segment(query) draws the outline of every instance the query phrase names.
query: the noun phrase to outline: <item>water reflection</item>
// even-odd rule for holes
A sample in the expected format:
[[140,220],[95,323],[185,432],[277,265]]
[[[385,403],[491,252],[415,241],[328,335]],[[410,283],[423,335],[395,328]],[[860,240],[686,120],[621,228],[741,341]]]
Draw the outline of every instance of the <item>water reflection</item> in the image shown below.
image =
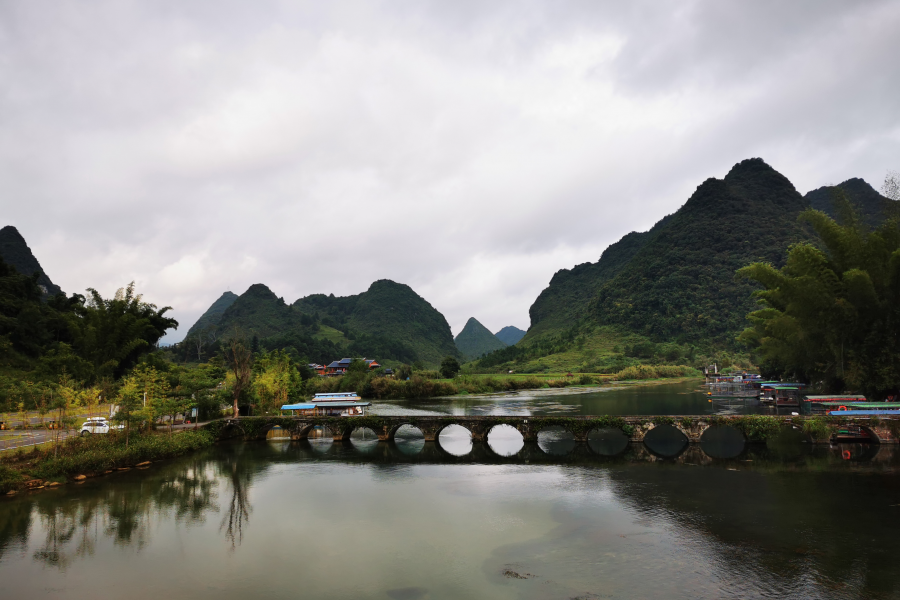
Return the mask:
[[563,456],[573,451],[576,447],[577,443],[572,434],[566,431],[561,427],[550,427],[539,432],[537,442],[539,447],[548,454],[558,456]]
[[703,434],[701,438],[701,448],[704,453],[714,458],[725,459],[736,458],[745,450],[745,439],[743,434],[734,427],[726,426],[711,426]]
[[75,559],[93,555],[99,538],[109,538],[115,545],[142,549],[149,541],[151,522],[160,519],[188,525],[202,523],[210,510],[218,510],[215,491],[217,479],[207,460],[196,458],[184,462],[179,469],[169,472],[164,478],[157,474],[136,472],[131,478],[136,484],[116,485],[125,475],[113,476],[114,485],[103,486],[75,501],[68,501],[62,489],[35,495],[32,503],[25,499],[11,502],[0,511],[10,529],[0,532],[0,559],[4,550],[16,545],[27,546],[21,527],[28,529],[30,519],[36,516],[43,540],[32,555],[35,561],[65,570]]
[[644,444],[650,452],[664,458],[675,458],[687,448],[689,442],[686,436],[678,429],[671,425],[665,424],[654,427],[644,436]]
[[244,526],[249,519],[251,510],[248,495],[253,472],[252,462],[244,459],[243,455],[248,447],[243,444],[233,444],[227,446],[220,459],[216,464],[220,478],[228,483],[230,490],[230,500],[227,504],[219,529],[224,532],[226,539],[230,542],[232,550],[242,542]]
[[402,425],[397,431],[393,439],[394,448],[405,455],[414,456],[420,453],[423,449],[425,445],[424,434],[416,427],[409,425]]
[[579,388],[528,390],[511,393],[477,396],[456,396],[447,398],[420,400],[388,400],[375,403],[371,409],[374,414],[388,415],[429,414],[526,416],[533,415],[666,415],[738,414],[768,412],[765,407],[745,405],[739,407],[721,406],[709,402],[705,389],[701,389],[702,380],[690,380],[664,384],[598,388],[587,391]]
[[510,457],[515,455],[521,451],[524,446],[524,441],[520,432],[515,428],[509,425],[503,424],[492,427],[487,436],[488,446],[498,455],[504,457]]
[[629,447],[630,441],[621,429],[615,428],[611,429],[606,428],[592,430],[588,436],[588,445],[591,450],[601,456],[615,456],[621,454]]
[[[406,597],[414,591],[424,598],[687,597],[895,597],[900,591],[892,570],[900,544],[900,449],[865,444],[792,448],[787,437],[769,446],[751,445],[735,454],[729,431],[714,432],[704,443],[720,453],[716,459],[695,444],[664,460],[640,444],[625,445],[611,431],[592,431],[587,444],[577,444],[560,432],[550,432],[534,444],[496,434],[495,443],[473,442],[465,429],[433,443],[405,430],[391,443],[360,438],[315,449],[316,441],[222,445],[196,457],[0,502],[0,573],[5,597],[57,596],[80,599],[96,596],[96,588],[78,588],[80,580],[102,579],[112,589],[147,572],[179,582],[163,589],[171,598],[240,598],[255,593],[294,594],[299,576],[309,597]],[[348,546],[377,549],[335,578],[333,566],[345,558]],[[134,597],[156,597],[162,588],[134,592]],[[467,452],[453,455],[443,447],[458,442]]]
[[460,457],[468,455],[472,452],[473,446],[471,432],[459,425],[450,425],[441,430],[437,439],[439,447],[448,454],[453,456]]

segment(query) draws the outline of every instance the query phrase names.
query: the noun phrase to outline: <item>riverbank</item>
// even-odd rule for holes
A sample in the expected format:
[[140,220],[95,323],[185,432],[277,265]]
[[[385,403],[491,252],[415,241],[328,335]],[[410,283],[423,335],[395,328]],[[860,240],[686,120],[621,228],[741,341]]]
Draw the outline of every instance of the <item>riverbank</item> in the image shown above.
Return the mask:
[[36,448],[29,452],[17,452],[4,457],[0,465],[0,494],[14,494],[23,490],[51,487],[82,479],[104,475],[116,470],[131,468],[157,460],[172,458],[211,446],[214,442],[214,436],[205,429],[182,431],[170,434],[154,433],[131,434],[127,442],[124,434],[72,438],[55,446]]
[[682,378],[700,377],[700,372],[691,367],[683,366],[642,366],[630,367],[613,375],[590,374],[565,375],[555,378],[550,378],[533,375],[507,375],[463,374],[451,379],[431,379],[414,374],[407,380],[378,377],[371,377],[361,382],[344,381],[342,377],[325,379],[317,383],[317,392],[355,391],[363,398],[380,400],[393,399],[416,400],[446,397],[464,394],[487,394],[503,392],[548,389],[552,388],[595,387],[599,385],[620,385],[649,383],[654,380],[667,380],[672,381]]

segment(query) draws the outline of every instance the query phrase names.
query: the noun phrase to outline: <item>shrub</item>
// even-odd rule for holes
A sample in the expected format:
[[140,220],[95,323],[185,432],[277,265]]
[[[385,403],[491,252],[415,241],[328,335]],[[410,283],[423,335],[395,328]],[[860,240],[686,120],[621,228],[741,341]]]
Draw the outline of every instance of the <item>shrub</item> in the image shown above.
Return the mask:
[[811,437],[814,441],[822,441],[830,438],[833,432],[833,428],[828,424],[824,418],[812,418],[804,421],[803,424],[803,432]]
[[157,460],[176,456],[212,445],[214,441],[212,434],[204,430],[189,430],[170,435],[155,433],[149,433],[130,436],[127,449],[124,435],[113,434],[71,439],[60,445],[54,457],[54,449],[43,450],[35,465],[29,472],[37,478],[45,479],[82,473],[97,473],[121,466],[130,465],[149,460]]
[[691,367],[681,365],[681,366],[662,365],[658,366],[642,365],[633,365],[618,372],[615,376],[615,380],[640,380],[679,377],[699,376],[700,372]]
[[0,465],[0,494],[4,494],[19,487],[26,479],[26,477],[17,471],[3,465]]

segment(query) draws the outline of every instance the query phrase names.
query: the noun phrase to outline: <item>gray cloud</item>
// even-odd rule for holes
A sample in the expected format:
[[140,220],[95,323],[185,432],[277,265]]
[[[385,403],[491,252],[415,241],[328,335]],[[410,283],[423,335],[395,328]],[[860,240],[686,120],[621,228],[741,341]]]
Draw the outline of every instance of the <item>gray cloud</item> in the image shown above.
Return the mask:
[[802,191],[858,175],[877,186],[888,169],[898,169],[900,76],[891,64],[900,51],[898,2],[688,2],[665,6],[654,2],[218,2],[87,2],[73,6],[11,1],[0,3],[0,187],[3,221],[18,226],[53,279],[70,292],[93,286],[108,294],[134,278],[148,299],[173,306],[182,324],[175,340],[225,288],[239,293],[255,282],[265,282],[288,301],[310,293],[356,294],[380,277],[408,283],[447,316],[455,332],[473,315],[495,331],[506,324],[528,326],[527,308],[556,270],[598,258],[605,246],[632,230],[644,230],[679,206],[700,182],[751,156],[762,156]]

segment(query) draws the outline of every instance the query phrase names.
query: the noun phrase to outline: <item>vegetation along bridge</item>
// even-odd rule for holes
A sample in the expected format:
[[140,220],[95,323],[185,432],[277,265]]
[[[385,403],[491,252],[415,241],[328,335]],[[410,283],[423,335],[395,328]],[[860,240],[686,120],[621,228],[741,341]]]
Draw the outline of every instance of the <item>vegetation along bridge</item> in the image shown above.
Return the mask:
[[350,417],[241,417],[214,421],[206,426],[220,438],[239,437],[246,439],[264,439],[271,429],[278,427],[288,432],[293,440],[306,439],[316,426],[327,428],[335,441],[348,440],[356,429],[369,429],[382,441],[392,441],[398,430],[406,425],[419,429],[427,441],[436,441],[441,431],[454,424],[468,429],[474,442],[486,442],[494,427],[508,425],[519,431],[525,442],[537,442],[540,431],[561,429],[571,434],[576,442],[587,442],[592,432],[618,430],[632,443],[642,443],[655,430],[678,430],[690,444],[700,443],[709,430],[724,427],[734,428],[743,435],[745,442],[764,442],[787,428],[799,429],[811,443],[827,443],[840,425],[856,425],[868,432],[874,442],[882,444],[897,444],[900,440],[900,417],[862,418],[752,415],[736,416],[699,416],[372,416]]

